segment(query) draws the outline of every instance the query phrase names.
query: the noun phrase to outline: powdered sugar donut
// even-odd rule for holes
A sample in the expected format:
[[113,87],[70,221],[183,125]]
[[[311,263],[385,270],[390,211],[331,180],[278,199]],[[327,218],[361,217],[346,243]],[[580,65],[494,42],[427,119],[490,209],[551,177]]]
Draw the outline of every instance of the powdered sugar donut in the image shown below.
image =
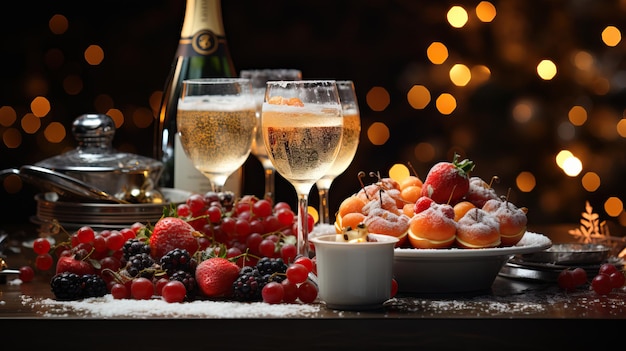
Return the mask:
[[456,241],[458,246],[470,249],[498,247],[501,243],[499,223],[495,217],[482,209],[475,208],[468,211],[457,223],[457,230]]
[[396,208],[402,208],[406,202],[402,197],[399,183],[391,178],[384,178],[380,181],[366,186],[359,191],[356,196],[360,197],[367,202],[378,200],[382,197],[385,202],[391,199],[394,201]]
[[454,211],[451,205],[431,202],[430,206],[414,215],[411,219],[409,225],[408,237],[411,244],[414,248],[424,249],[429,248],[447,248],[452,246],[455,241],[457,228],[457,224],[454,220]]
[[525,234],[527,227],[527,208],[523,207],[519,208],[512,203],[506,200],[499,200],[493,199],[487,201],[483,207],[483,210],[493,215],[499,223],[502,246],[512,246],[518,243]]
[[365,217],[364,222],[367,227],[369,232],[372,233],[388,235],[399,238],[398,244],[396,242],[396,247],[402,246],[406,241],[406,237],[409,226],[409,222],[410,218],[402,213],[398,214],[381,208],[376,208],[369,212],[369,214]]
[[469,189],[464,198],[468,201],[472,203],[477,207],[481,209],[487,200],[494,199],[498,199],[498,196],[493,188],[481,178],[475,176],[470,178],[469,183]]

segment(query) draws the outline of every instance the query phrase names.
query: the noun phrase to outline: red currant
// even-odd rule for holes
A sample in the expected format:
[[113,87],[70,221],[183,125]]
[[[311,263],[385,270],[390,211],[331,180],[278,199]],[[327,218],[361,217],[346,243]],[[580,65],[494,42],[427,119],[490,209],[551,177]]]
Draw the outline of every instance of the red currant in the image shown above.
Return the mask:
[[110,290],[111,294],[112,295],[114,299],[122,299],[131,298],[130,293],[126,285],[119,283],[115,283],[111,286]]
[[87,226],[83,226],[78,229],[76,233],[77,238],[79,243],[90,243],[94,240],[95,236],[95,232],[94,231],[91,227]]
[[271,304],[277,304],[283,301],[284,295],[284,286],[278,282],[273,281],[266,284],[262,289],[262,297],[264,302]]
[[51,245],[49,240],[45,238],[38,238],[33,241],[33,250],[37,255],[45,254],[49,252],[51,248]]
[[277,202],[274,206],[274,212],[278,212],[282,209],[292,210],[290,205],[286,202]]
[[295,217],[295,216],[294,212],[290,209],[286,209],[282,208],[276,212],[276,216],[281,225],[285,226],[289,226],[293,224]]
[[35,260],[35,267],[40,270],[45,271],[49,270],[52,266],[54,262],[54,261],[53,257],[48,253],[38,255]]
[[128,241],[128,240],[136,238],[136,233],[133,229],[129,228],[124,228],[120,230],[120,232],[123,236],[124,237],[124,241]]
[[21,266],[19,270],[19,279],[23,282],[30,282],[34,277],[35,272],[31,266]]
[[151,298],[154,294],[154,289],[155,291],[154,285],[150,279],[142,277],[132,279],[131,288],[131,295],[134,299],[141,300],[146,300]]
[[313,264],[314,264],[312,259],[308,257],[302,256],[301,256],[294,260],[295,265],[296,264],[300,264],[306,267],[309,273],[313,271]]
[[304,282],[308,279],[308,275],[309,271],[308,270],[304,265],[300,264],[290,264],[286,271],[286,277],[291,281],[297,284],[303,283]]
[[177,280],[171,280],[164,285],[162,289],[161,295],[164,300],[169,303],[178,303],[183,302],[186,295],[186,287],[181,281]]
[[286,243],[282,245],[280,250],[281,256],[284,262],[288,264],[294,262],[295,258],[297,254],[297,247],[293,244],[290,243]]
[[124,237],[119,231],[116,231],[111,233],[106,239],[106,245],[109,250],[116,251],[122,248],[125,242]]
[[316,285],[314,284],[309,280],[307,280],[298,286],[298,297],[302,302],[307,303],[312,303],[317,298],[318,292]]
[[252,211],[256,217],[265,217],[271,215],[273,210],[271,202],[266,199],[261,199],[254,203],[252,207]]
[[257,233],[251,233],[246,239],[246,246],[250,249],[250,253],[254,255],[261,255],[260,248],[260,243],[264,240],[261,234]]
[[188,206],[190,211],[193,216],[198,216],[204,208],[205,206],[205,198],[203,195],[197,194],[193,194],[188,197],[186,201],[186,205]]
[[276,246],[276,244],[272,239],[266,238],[259,243],[258,250],[262,256],[270,257],[274,257]]
[[289,280],[290,279],[284,279],[281,283],[283,286],[283,301],[287,303],[292,303],[296,301],[298,297],[298,286],[294,283]]

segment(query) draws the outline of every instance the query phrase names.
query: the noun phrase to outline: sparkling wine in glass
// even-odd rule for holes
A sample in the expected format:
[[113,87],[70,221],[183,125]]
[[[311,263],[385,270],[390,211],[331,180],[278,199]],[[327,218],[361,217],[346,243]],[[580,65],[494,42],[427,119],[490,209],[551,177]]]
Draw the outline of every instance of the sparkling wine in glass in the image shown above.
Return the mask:
[[341,146],[337,157],[330,168],[323,177],[316,182],[319,198],[319,213],[320,219],[319,223],[324,224],[330,224],[331,220],[329,212],[329,190],[335,178],[341,174],[348,168],[355,156],[359,143],[361,126],[359,109],[353,82],[349,80],[336,81],[343,111],[344,128]]
[[277,172],[294,186],[298,199],[297,248],[298,255],[309,257],[308,232],[308,195],[315,182],[327,173],[337,156],[341,143],[343,132],[343,115],[335,80],[300,80],[298,81],[268,81],[262,111],[262,128],[265,145],[270,159]]
[[298,80],[302,79],[302,74],[300,70],[296,69],[248,69],[240,71],[240,77],[250,79],[252,84],[253,91],[257,104],[256,108],[257,125],[257,129],[252,143],[251,152],[261,163],[264,170],[265,178],[264,197],[269,197],[275,203],[275,170],[273,165],[269,158],[264,144],[261,126],[261,111],[265,94],[266,86],[266,81],[279,80]]
[[255,104],[250,80],[241,78],[204,78],[183,81],[177,111],[177,127],[184,151],[198,170],[210,180],[213,192],[221,192],[228,177],[244,164],[249,155],[256,126]]

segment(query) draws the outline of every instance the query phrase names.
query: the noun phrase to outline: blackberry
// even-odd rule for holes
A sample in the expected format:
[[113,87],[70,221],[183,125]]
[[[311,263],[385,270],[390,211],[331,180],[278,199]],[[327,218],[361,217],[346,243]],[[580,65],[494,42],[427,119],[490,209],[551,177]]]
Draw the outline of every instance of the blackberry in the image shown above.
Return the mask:
[[188,272],[180,270],[170,275],[170,281],[177,280],[182,282],[186,288],[187,293],[186,295],[188,299],[192,299],[195,297],[197,284],[194,275]]
[[154,274],[154,269],[148,269],[150,268],[154,268],[155,262],[153,258],[147,253],[140,253],[134,255],[130,257],[125,267],[128,274],[132,277],[137,277],[139,276],[151,279]]
[[162,256],[159,263],[162,269],[166,271],[170,276],[176,272],[181,270],[188,273],[195,274],[195,269],[197,265],[196,260],[192,258],[188,251],[185,249],[175,248]]
[[285,274],[288,266],[284,262],[281,258],[277,258],[263,257],[257,262],[256,267],[262,277],[261,284],[261,288],[271,281],[280,282],[287,278]]
[[240,301],[260,301],[262,298],[261,292],[262,288],[262,277],[256,267],[244,266],[240,271],[239,275],[233,284],[233,299]]
[[86,298],[91,297],[101,297],[107,294],[108,292],[107,284],[101,276],[94,274],[86,274],[81,277],[82,289],[82,297]]
[[82,284],[81,277],[75,273],[67,272],[63,272],[53,276],[51,280],[51,289],[55,296],[57,300],[67,301],[76,300],[82,298]]
[[122,248],[123,252],[123,257],[126,263],[132,256],[137,254],[144,253],[150,253],[150,246],[144,241],[134,238],[135,239],[130,239],[125,242]]
[[230,211],[233,207],[235,200],[235,194],[231,191],[224,191],[218,193],[219,200],[222,206],[226,211]]
[[256,267],[259,271],[261,275],[271,274],[276,273],[285,273],[288,267],[284,262],[282,258],[277,258],[263,257],[258,260]]

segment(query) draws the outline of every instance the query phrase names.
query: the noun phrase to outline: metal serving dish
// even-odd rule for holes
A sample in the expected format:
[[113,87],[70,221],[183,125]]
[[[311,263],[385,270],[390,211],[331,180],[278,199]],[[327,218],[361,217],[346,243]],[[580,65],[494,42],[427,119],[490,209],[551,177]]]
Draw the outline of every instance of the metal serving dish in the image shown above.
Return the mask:
[[120,229],[131,225],[136,222],[155,224],[162,216],[165,208],[185,202],[191,193],[183,190],[166,188],[161,188],[165,201],[157,203],[148,203],[126,204],[67,201],[61,198],[54,192],[40,193],[34,196],[37,204],[36,216],[31,217],[31,222],[40,225],[40,231],[46,232],[50,226],[55,221],[68,230],[77,229],[87,224],[95,229]]
[[537,252],[518,255],[518,258],[526,262],[545,263],[549,263],[565,265],[584,264],[593,264],[603,262],[607,260],[611,252],[611,248],[603,245],[597,244],[568,243],[556,244],[545,250]]
[[[35,166],[53,171],[70,177],[121,200],[133,203],[144,202],[152,202],[153,198],[160,197],[156,188],[163,169],[162,163],[154,159],[130,153],[117,152],[112,146],[113,139],[115,132],[115,123],[110,116],[103,114],[84,114],[75,119],[72,126],[72,131],[78,143],[76,148],[62,154],[37,162]],[[58,176],[51,179],[50,174],[44,174],[45,180],[52,181],[59,180]],[[152,196],[147,198],[140,195],[149,191]]]

